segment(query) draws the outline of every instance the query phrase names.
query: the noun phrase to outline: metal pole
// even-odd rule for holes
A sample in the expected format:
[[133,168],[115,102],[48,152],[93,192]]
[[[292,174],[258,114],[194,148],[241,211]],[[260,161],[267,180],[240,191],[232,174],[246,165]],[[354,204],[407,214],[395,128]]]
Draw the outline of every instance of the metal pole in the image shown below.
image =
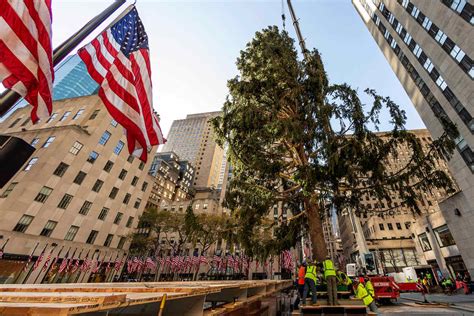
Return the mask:
[[301,49],[305,59],[309,58],[308,57],[308,51],[306,48],[304,39],[300,30],[299,23],[295,13],[292,5],[291,0],[287,0],[287,3],[293,23],[293,25],[295,29]]
[[[56,66],[61,61],[95,29],[103,22],[123,4],[127,1],[125,0],[116,0],[111,5],[84,25],[84,26],[59,46],[53,51],[53,66]],[[5,90],[0,96],[0,117],[3,117],[15,104],[21,97],[20,95],[12,90]]]

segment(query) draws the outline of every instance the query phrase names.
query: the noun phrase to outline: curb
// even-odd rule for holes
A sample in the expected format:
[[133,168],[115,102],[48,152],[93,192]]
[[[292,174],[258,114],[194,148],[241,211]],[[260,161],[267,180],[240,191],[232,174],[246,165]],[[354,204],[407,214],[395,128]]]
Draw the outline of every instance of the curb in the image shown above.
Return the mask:
[[[443,305],[447,307],[463,311],[474,313],[474,309],[454,304],[455,303],[450,303],[434,301],[430,301],[430,303],[434,303]],[[400,299],[403,299],[416,302],[419,303],[424,303],[423,300],[416,299],[403,297],[400,297]]]

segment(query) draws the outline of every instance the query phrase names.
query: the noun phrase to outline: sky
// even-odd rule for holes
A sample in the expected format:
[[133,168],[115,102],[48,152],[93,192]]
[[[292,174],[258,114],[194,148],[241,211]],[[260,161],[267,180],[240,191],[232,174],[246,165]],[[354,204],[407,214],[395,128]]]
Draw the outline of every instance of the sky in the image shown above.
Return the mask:
[[[257,31],[270,25],[282,26],[281,14],[282,10],[282,0],[266,0],[176,1],[136,0],[136,6],[148,34],[151,58],[154,108],[160,113],[162,130],[166,136],[173,120],[185,118],[186,114],[220,110],[227,94],[226,81],[238,74],[235,63],[239,53],[252,38]],[[317,48],[321,53],[331,83],[348,83],[362,92],[367,86],[376,89],[380,94],[389,96],[406,110],[408,118],[407,128],[424,128],[424,125],[389,65],[349,0],[313,0],[301,1],[293,0],[293,6],[299,19],[300,27],[308,48]],[[53,0],[53,47],[57,46],[110,4],[113,0]],[[285,0],[286,29],[292,37],[296,37]],[[87,43],[102,30],[98,28],[81,46]],[[101,28],[106,27],[114,17],[113,15]]]

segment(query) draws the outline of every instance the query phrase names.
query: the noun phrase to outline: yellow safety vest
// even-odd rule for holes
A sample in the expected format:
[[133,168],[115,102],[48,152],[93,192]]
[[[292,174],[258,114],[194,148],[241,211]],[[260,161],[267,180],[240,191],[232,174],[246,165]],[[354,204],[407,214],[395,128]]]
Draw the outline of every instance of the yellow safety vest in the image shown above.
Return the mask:
[[340,283],[345,284],[343,285],[350,286],[352,284],[352,280],[344,273],[343,272],[339,272],[337,276],[338,279]]
[[356,297],[363,300],[364,305],[368,306],[369,305],[374,301],[373,297],[368,293],[366,289],[362,283],[359,283],[359,284],[356,290]]
[[375,293],[373,285],[370,280],[368,281],[367,281],[365,286],[367,290],[368,293],[373,297],[374,297]]
[[332,260],[328,259],[327,259],[323,261],[324,273],[324,277],[326,278],[329,276],[336,276],[336,272],[334,268],[334,266]]
[[316,285],[317,281],[317,277],[316,266],[314,265],[308,265],[306,269],[305,278],[307,278],[312,279],[315,283]]

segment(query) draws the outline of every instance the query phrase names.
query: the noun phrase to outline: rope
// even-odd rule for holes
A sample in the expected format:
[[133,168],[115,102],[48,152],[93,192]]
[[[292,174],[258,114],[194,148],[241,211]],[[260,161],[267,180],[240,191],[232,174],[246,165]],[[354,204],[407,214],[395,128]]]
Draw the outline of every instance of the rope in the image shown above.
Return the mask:
[[285,26],[285,22],[286,18],[284,12],[284,0],[281,0],[281,14],[283,29],[286,30]]

